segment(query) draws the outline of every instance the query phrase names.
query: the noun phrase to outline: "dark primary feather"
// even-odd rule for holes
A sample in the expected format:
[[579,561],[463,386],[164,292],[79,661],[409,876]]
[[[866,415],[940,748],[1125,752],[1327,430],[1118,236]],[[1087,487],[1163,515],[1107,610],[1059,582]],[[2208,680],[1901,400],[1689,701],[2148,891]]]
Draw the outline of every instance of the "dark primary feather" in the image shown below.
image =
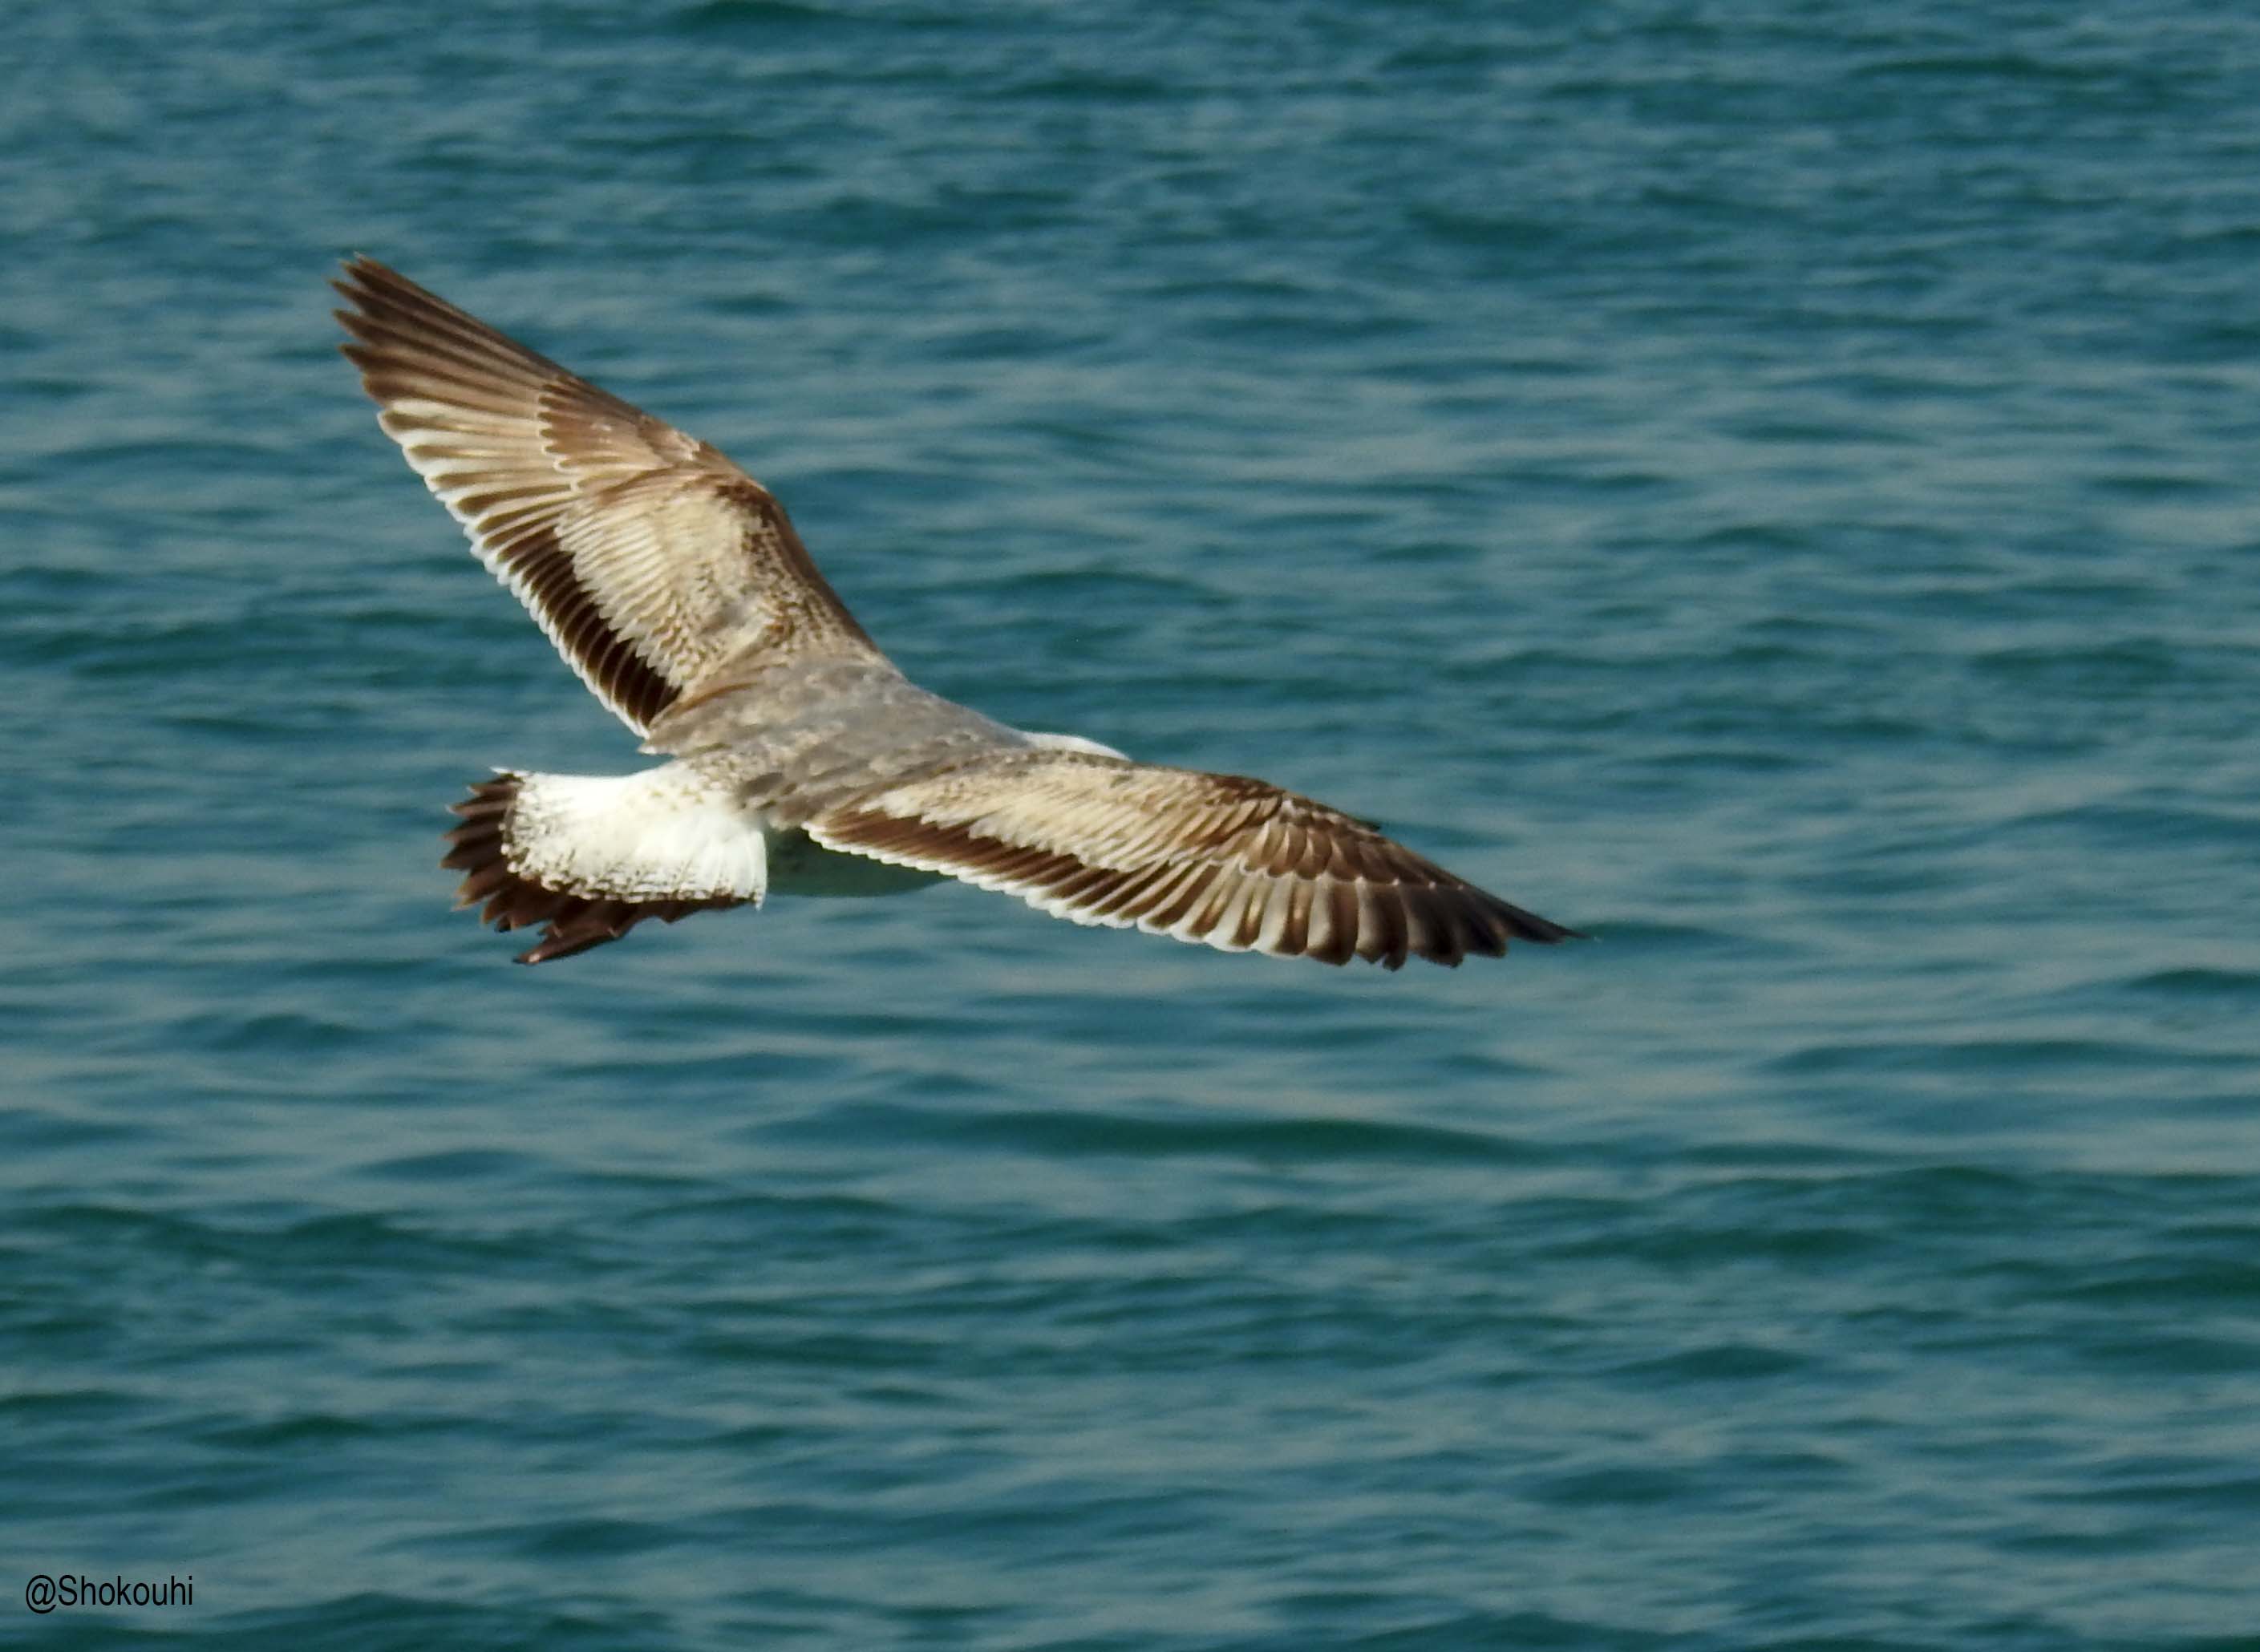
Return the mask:
[[381,409],[380,424],[470,537],[483,561],[521,599],[594,693],[640,733],[685,693],[792,650],[877,658],[877,651],[817,570],[783,509],[766,490],[717,451],[589,383],[371,260],[356,259],[335,287],[354,307],[336,313],[353,340],[342,347]]
[[1411,956],[1454,966],[1469,955],[1502,955],[1511,939],[1550,945],[1577,934],[1462,880],[1349,815],[1257,779],[1148,765],[1073,751],[1008,751],[855,797],[809,822],[810,834],[824,846],[955,876],[1080,922],[1139,928],[1233,950],[1254,949],[1341,965],[1355,955],[1397,969]]

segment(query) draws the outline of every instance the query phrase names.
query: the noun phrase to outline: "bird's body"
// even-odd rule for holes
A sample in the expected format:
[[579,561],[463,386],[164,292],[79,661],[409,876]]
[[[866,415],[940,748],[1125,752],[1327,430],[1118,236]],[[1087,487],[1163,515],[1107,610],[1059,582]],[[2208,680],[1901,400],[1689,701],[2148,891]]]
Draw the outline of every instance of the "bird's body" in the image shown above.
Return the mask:
[[592,690],[667,763],[622,777],[505,772],[474,786],[446,863],[464,871],[461,897],[500,926],[547,926],[525,962],[563,956],[617,938],[642,919],[762,901],[768,893],[887,894],[948,876],[1006,891],[1076,922],[1141,928],[1224,948],[1398,965],[1414,955],[1455,965],[1470,952],[1498,956],[1510,937],[1549,943],[1575,933],[1498,899],[1403,848],[1362,821],[1260,781],[1135,762],[1097,741],[1017,730],[916,686],[886,659],[822,579],[776,499],[719,454],[571,374],[370,260],[347,265],[340,318],[383,427]]

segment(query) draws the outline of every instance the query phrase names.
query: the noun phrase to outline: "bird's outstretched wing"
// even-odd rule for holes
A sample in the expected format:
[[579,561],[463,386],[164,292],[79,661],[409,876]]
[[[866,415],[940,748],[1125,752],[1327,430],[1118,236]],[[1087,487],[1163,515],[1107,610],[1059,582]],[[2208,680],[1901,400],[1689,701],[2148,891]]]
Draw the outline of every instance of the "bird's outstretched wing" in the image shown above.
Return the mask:
[[379,423],[467,533],[482,561],[520,598],[590,689],[640,733],[679,698],[762,656],[793,652],[879,658],[878,651],[816,569],[783,509],[768,490],[718,452],[574,375],[372,260],[355,258],[335,285],[354,307],[336,313],[353,340],[342,347],[380,408]]
[[805,824],[819,844],[1013,893],[1042,911],[1084,924],[1134,927],[1231,951],[1251,950],[1341,964],[1355,955],[1397,969],[1410,955],[1455,966],[1468,955],[1502,955],[1511,939],[1550,944],[1578,934],[1477,889],[1347,814],[1258,780],[1141,764],[1076,751],[1003,751],[929,776],[874,790],[834,806]]

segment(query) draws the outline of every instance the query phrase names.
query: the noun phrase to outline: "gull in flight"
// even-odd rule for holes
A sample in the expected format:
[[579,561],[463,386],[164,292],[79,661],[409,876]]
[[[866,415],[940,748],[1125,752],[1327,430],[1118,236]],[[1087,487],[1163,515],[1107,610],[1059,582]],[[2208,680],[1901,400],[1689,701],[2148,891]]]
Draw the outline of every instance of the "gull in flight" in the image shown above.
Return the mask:
[[1455,967],[1468,955],[1503,955],[1511,939],[1551,945],[1578,934],[1464,882],[1352,816],[1260,780],[1139,762],[1087,738],[1019,731],[919,688],[890,662],[819,574],[776,498],[719,452],[603,390],[372,260],[354,258],[335,285],[352,308],[336,312],[382,427],[590,690],[666,763],[624,776],[504,771],[472,786],[443,863],[463,873],[459,899],[501,929],[545,926],[523,963],[565,957],[619,938],[640,921],[761,902],[769,892],[879,895],[953,876],[1080,924],[1141,929],[1223,949],[1399,967],[1411,956]]

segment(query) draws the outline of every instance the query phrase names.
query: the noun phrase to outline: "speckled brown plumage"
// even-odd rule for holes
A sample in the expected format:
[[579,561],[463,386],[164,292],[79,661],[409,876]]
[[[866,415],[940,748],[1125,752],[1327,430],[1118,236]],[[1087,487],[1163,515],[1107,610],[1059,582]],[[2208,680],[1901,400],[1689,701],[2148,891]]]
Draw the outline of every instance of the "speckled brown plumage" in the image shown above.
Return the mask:
[[878,653],[814,567],[785,512],[767,490],[717,451],[596,387],[371,260],[354,259],[335,286],[354,307],[336,313],[353,340],[343,348],[381,410],[380,424],[468,533],[483,561],[520,598],[597,697],[640,733],[676,699],[733,668],[800,651],[876,657]]
[[932,777],[874,791],[812,819],[808,829],[817,841],[1016,894],[1037,908],[1081,923],[1137,928],[1231,950],[1257,950],[1340,965],[1359,956],[1394,970],[1412,956],[1453,966],[1471,954],[1502,955],[1511,938],[1548,944],[1576,933],[1488,894],[1398,844],[1362,821],[1257,779],[1132,763],[1080,752],[1008,751]]
[[501,929],[545,926],[528,963],[570,955],[618,938],[641,921],[761,901],[772,887],[815,894],[877,894],[941,876],[1009,893],[1075,923],[1137,928],[1213,948],[1398,968],[1414,956],[1446,965],[1575,935],[1441,869],[1358,819],[1260,780],[1140,763],[1085,740],[1020,732],[916,687],[884,658],[823,580],[776,500],[719,453],[582,379],[373,261],[353,260],[337,286],[352,307],[338,313],[382,426],[590,687],[669,763],[622,777],[507,773],[472,787],[444,864],[463,873],[458,900]]

